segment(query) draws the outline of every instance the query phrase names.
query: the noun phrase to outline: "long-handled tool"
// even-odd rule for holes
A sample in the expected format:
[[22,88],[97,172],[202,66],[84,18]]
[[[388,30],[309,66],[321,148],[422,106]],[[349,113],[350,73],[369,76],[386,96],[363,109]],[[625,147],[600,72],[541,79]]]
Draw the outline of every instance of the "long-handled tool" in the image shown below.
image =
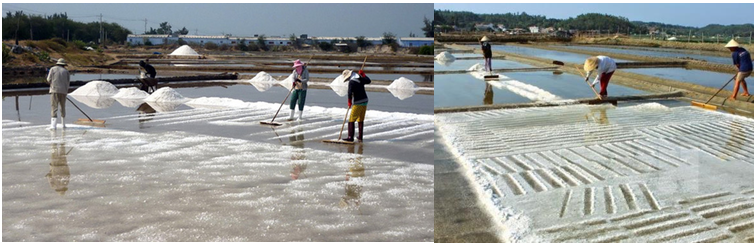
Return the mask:
[[339,138],[336,140],[323,140],[323,142],[330,143],[351,144],[355,144],[354,143],[353,141],[346,141],[342,140],[342,135],[344,127],[346,123],[346,119],[348,118],[350,108],[347,108],[345,117],[344,118],[342,125],[342,127],[339,134]]
[[736,75],[735,75],[726,83],[712,96],[704,103],[702,103],[694,101],[691,102],[691,105],[694,106],[700,107],[706,109],[713,110],[717,110],[718,107],[714,105],[708,104],[717,94],[721,91],[732,81],[736,78]]
[[277,116],[279,113],[282,107],[294,89],[293,85],[291,89],[289,92],[282,102],[279,108],[274,116],[270,122],[262,121],[259,123],[265,125],[280,126],[283,124],[279,123],[275,123],[274,121]]
[[[342,135],[344,127],[346,123],[346,119],[347,119],[349,114],[349,110],[352,108],[350,107],[346,109],[346,114],[343,121],[341,130],[339,134],[339,138],[336,140],[323,140],[323,142],[328,143],[350,144],[354,144],[356,142],[352,141],[346,141],[342,140]],[[367,59],[367,57],[365,57],[365,58],[362,65],[360,69],[361,70],[363,69]]]
[[[594,93],[596,95],[597,99],[589,101],[588,100],[588,104],[595,104],[610,103],[615,106],[616,104],[617,106],[617,100],[613,99],[603,99],[594,87],[587,81],[585,81]],[[586,76],[578,66],[576,68],[579,73],[584,77],[586,77]],[[558,64],[555,62],[561,62],[559,61],[554,61],[554,64]]]
[[[282,107],[291,94],[292,92],[295,88],[295,86],[292,86],[292,87],[287,95],[281,103],[276,113],[270,122],[262,121],[259,123],[265,125],[279,126],[283,125],[280,123],[275,123],[274,121],[277,116],[282,108]],[[306,64],[308,64],[311,60],[313,56],[312,54],[309,59]]]
[[74,122],[74,124],[85,125],[89,125],[93,126],[104,127],[105,121],[106,120],[95,120],[91,119],[88,115],[75,104],[70,98],[66,97],[67,100],[73,105],[82,113],[87,117],[87,119],[83,119],[79,118],[78,120]]

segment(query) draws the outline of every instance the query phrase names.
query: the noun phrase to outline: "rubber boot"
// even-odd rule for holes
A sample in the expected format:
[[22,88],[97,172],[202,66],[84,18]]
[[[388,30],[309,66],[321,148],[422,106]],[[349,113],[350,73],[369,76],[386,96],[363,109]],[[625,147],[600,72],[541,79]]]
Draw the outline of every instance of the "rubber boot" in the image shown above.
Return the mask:
[[358,136],[357,138],[358,142],[362,142],[363,138],[363,134],[364,122],[357,122],[359,131]]
[[51,118],[51,123],[50,127],[49,127],[46,129],[53,131],[51,130],[56,130],[57,123],[56,122],[57,118]]
[[65,118],[63,117],[61,117],[62,128],[65,130],[66,129]]
[[288,119],[289,121],[294,120],[295,113],[295,109],[292,109],[291,111]]
[[302,119],[303,121],[303,117],[302,115],[303,111],[299,111],[298,114],[297,120],[301,121]]
[[353,122],[349,122],[348,125],[348,137],[345,139],[342,140],[352,142],[354,141],[354,137],[355,123]]

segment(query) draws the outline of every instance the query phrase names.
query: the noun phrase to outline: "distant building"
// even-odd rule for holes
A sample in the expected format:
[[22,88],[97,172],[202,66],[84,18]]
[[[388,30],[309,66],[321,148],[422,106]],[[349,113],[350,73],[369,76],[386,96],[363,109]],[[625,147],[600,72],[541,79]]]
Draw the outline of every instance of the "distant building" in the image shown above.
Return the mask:
[[[178,43],[178,38],[188,43],[196,43],[202,45],[212,42],[218,45],[235,45],[239,43],[243,40],[245,44],[257,43],[259,35],[255,35],[251,37],[217,36],[181,35],[127,35],[127,42],[131,45],[143,45],[148,41],[153,45],[158,45]],[[315,42],[342,43],[356,43],[356,37],[308,37],[306,34],[299,37],[306,44],[314,44]],[[433,38],[402,37],[397,37],[398,44],[404,47],[409,47],[429,45],[433,44]],[[273,36],[265,38],[266,46],[292,46],[293,42],[288,37]],[[383,37],[366,37],[365,40],[373,45],[380,45],[383,41]]]
[[429,38],[423,37],[403,37],[398,39],[398,42],[400,46],[405,47],[415,47],[428,46],[433,45],[434,41],[434,38],[430,37]]
[[479,23],[474,25],[475,30],[480,31],[495,31],[495,25],[492,23],[485,24],[481,23]]
[[532,33],[538,33],[540,32],[540,28],[536,26],[532,26],[528,27],[528,28],[531,34]]

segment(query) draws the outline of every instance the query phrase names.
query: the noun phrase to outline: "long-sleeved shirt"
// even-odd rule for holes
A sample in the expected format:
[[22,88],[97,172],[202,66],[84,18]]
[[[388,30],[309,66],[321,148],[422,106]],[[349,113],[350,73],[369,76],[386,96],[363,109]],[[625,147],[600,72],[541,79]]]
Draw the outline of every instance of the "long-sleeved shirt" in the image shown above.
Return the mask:
[[611,58],[606,56],[597,56],[598,60],[599,60],[597,69],[588,73],[587,76],[588,78],[592,73],[593,72],[597,72],[597,76],[592,84],[593,86],[599,82],[601,77],[602,77],[602,74],[614,72],[617,68],[615,61]]
[[483,52],[484,58],[492,58],[492,53],[491,46],[489,42],[483,42],[481,45],[482,50]]
[[371,83],[371,79],[367,77],[361,77],[357,74],[353,74],[349,81],[347,98],[352,99],[353,97],[353,104],[358,104],[367,103],[368,99],[364,85]]
[[46,80],[50,85],[49,93],[54,93],[67,94],[69,89],[70,83],[70,75],[67,69],[62,66],[55,66],[50,69]]
[[732,54],[733,62],[734,64],[739,66],[739,71],[742,72],[748,72],[753,70],[753,63],[751,57],[749,53],[746,49],[740,47],[735,50]]
[[[301,82],[301,90],[307,90],[307,85],[309,78],[309,74],[308,69],[304,66],[302,72],[301,77],[299,78]],[[299,75],[296,71],[296,69],[292,72],[294,79],[298,78],[299,76]]]

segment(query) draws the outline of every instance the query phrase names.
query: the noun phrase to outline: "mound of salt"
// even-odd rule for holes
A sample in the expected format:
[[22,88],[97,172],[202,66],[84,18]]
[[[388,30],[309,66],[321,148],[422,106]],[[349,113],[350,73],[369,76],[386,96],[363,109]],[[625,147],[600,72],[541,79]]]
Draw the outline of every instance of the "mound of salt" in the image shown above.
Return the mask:
[[436,60],[448,61],[455,60],[455,57],[450,53],[446,51],[442,52],[436,56],[435,57]]
[[129,88],[124,88],[119,90],[113,97],[114,98],[127,99],[143,99],[149,96],[149,94],[137,88],[133,87]]
[[185,56],[200,56],[199,54],[190,47],[187,45],[183,45],[170,54],[170,55]]
[[279,82],[279,84],[280,84],[288,90],[291,90],[293,86],[293,82],[295,81],[294,75],[292,74],[285,79]]
[[80,96],[112,96],[118,93],[119,91],[115,86],[108,82],[102,81],[91,81],[69,94],[71,95]]
[[179,103],[184,101],[186,97],[184,97],[176,91],[169,87],[164,87],[157,90],[151,94],[151,95],[144,99],[145,101],[158,102],[175,102]]
[[276,83],[278,83],[278,81],[274,79],[271,75],[263,71],[260,71],[257,75],[248,81],[259,91],[264,92],[270,89]]
[[401,78],[394,80],[387,88],[392,95],[402,100],[413,96],[415,93],[416,84],[411,80],[403,77],[399,77]]

